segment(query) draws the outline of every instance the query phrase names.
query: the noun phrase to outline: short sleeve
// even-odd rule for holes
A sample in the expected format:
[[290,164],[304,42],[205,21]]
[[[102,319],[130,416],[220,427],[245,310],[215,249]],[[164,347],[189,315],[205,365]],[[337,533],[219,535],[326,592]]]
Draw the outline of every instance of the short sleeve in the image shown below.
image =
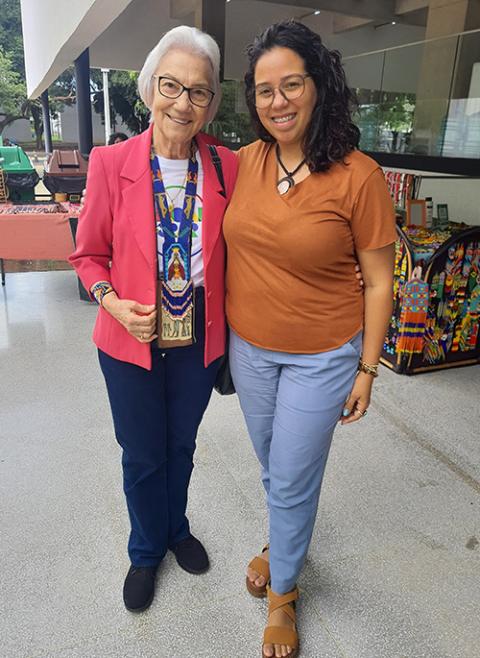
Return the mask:
[[355,247],[359,250],[368,250],[381,248],[396,241],[397,237],[394,207],[381,168],[377,168],[367,178],[360,189],[353,206],[351,225]]

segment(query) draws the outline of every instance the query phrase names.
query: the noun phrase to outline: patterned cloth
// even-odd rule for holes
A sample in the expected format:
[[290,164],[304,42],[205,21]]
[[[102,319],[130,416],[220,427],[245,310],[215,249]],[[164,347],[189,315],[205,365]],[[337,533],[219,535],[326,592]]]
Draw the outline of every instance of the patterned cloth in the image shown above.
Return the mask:
[[429,286],[426,282],[416,279],[414,279],[406,283],[403,292],[402,310],[400,320],[399,337],[397,347],[397,353],[400,354],[406,353],[410,354],[422,352],[424,344],[425,323],[429,301]]
[[[188,160],[174,160],[156,156],[160,166],[169,204],[169,210],[175,224],[177,233],[179,228],[185,190],[185,182]],[[193,219],[192,234],[191,263],[191,274],[196,287],[204,285],[204,279],[202,249],[203,190],[204,173],[200,157],[197,152],[198,168],[197,192]],[[161,223],[157,220],[157,250],[160,268],[162,268],[161,260],[164,238]]]

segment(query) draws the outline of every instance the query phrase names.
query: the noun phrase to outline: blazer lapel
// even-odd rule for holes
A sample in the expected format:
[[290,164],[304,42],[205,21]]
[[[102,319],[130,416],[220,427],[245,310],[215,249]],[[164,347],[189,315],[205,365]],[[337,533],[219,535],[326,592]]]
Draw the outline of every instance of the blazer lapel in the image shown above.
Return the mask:
[[[150,165],[150,151],[152,140],[153,123],[150,128],[136,138],[131,138],[131,147],[120,172],[120,177],[128,181],[122,192],[122,196],[127,214],[131,223],[136,242],[151,268],[156,271],[157,264],[156,259],[157,250],[156,243],[155,220],[153,202],[152,179]],[[222,189],[204,137],[200,133],[196,138],[204,171],[203,214],[202,241],[204,268],[208,264],[221,231],[223,216],[227,202],[222,195]]]
[[220,183],[206,142],[201,133],[196,137],[204,172],[204,179],[202,237],[202,244],[204,267],[208,264],[221,231],[223,216],[226,207],[227,201],[222,195],[222,187]]
[[151,268],[156,271],[156,242],[155,220],[153,202],[152,179],[150,165],[150,151],[152,140],[153,123],[147,130],[136,138],[131,138],[132,145],[120,172],[120,177],[128,180],[130,184],[123,189],[122,196],[126,211],[132,227],[136,242]]

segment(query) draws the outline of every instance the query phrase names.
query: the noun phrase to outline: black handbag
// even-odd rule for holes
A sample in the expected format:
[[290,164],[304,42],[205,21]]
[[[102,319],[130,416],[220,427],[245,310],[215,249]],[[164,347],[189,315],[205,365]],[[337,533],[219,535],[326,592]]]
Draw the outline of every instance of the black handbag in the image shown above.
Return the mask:
[[221,395],[230,395],[236,393],[235,387],[233,381],[231,374],[229,360],[229,342],[227,338],[226,350],[224,355],[220,358],[220,362],[214,385],[214,389]]
[[[229,360],[229,347],[228,332],[224,356],[220,357],[220,362],[214,385],[214,389],[221,395],[230,395],[236,393],[231,374]],[[226,191],[224,181],[221,159],[214,145],[208,145],[209,151],[211,155],[212,161],[216,171],[218,179],[222,187],[222,193],[225,198],[226,196]]]

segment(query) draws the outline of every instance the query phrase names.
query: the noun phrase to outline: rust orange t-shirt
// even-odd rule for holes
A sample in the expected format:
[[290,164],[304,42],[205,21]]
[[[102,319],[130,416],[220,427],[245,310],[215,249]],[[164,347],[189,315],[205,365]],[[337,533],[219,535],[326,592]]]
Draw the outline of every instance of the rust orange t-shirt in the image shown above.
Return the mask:
[[274,147],[259,140],[239,150],[239,172],[234,192],[225,216],[223,228],[227,246],[226,311],[229,325],[243,339],[262,348],[293,353],[317,353],[337,348],[352,338],[363,326],[363,294],[355,277],[356,251],[380,248],[396,241],[395,217],[392,203],[381,169],[375,161],[358,151],[351,152],[342,163],[336,163],[326,172],[311,174],[281,197],[277,191],[277,166]]

